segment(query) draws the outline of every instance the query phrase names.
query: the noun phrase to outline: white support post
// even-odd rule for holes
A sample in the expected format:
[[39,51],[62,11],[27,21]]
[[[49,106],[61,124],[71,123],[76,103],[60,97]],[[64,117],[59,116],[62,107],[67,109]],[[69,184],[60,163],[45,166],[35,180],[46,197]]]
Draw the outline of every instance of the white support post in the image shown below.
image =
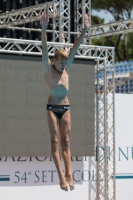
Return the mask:
[[[84,26],[84,17],[85,13],[89,16],[90,24],[91,27],[91,0],[77,0],[77,32],[81,32],[81,30]],[[91,41],[89,37],[85,37],[83,41],[83,44],[89,44],[90,46],[91,42]],[[82,51],[85,52],[85,50]]]
[[[65,31],[65,37],[68,43],[70,43],[70,0],[65,0],[61,1],[57,0],[53,0],[54,9],[53,22],[53,42],[62,42],[61,32],[62,33],[65,29],[68,31]],[[58,17],[56,17],[56,15],[58,12]]]
[[96,113],[97,119],[97,143],[96,143],[98,151],[97,166],[97,200],[115,200],[115,137],[114,122],[115,124],[114,117],[114,108],[115,110],[114,103],[115,84],[114,67],[114,49],[111,50],[113,51],[107,51],[109,50],[102,51],[97,49],[97,51],[96,55],[101,55],[99,56],[105,57],[103,62],[98,61],[97,70],[97,99],[96,103],[97,107],[97,115]]
[[[59,22],[60,8],[59,1],[57,0],[53,0],[53,42],[58,42],[59,40],[59,25],[60,27]],[[55,17],[58,16],[58,18]]]

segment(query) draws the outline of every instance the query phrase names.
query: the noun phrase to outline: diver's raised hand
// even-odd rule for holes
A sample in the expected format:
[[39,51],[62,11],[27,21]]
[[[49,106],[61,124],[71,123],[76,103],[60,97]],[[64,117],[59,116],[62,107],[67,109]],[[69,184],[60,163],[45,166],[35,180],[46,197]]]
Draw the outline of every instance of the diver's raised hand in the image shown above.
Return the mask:
[[84,24],[88,29],[90,25],[89,21],[89,18],[87,14],[85,14],[84,20]]
[[48,24],[49,20],[48,13],[47,15],[46,11],[43,11],[40,17],[40,24],[44,27],[46,28]]

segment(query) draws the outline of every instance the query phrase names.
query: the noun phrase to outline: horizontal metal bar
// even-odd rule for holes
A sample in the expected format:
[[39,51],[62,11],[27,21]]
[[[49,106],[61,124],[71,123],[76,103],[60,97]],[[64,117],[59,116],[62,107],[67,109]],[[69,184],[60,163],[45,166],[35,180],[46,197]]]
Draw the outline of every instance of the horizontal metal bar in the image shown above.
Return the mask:
[[40,15],[43,10],[46,9],[48,13],[49,17],[53,18],[53,9],[51,9],[51,6],[53,6],[53,2],[52,1],[50,2],[45,3],[41,4],[39,4],[29,7],[25,7],[27,8],[20,9],[13,11],[8,12],[0,14],[0,29],[4,28],[4,27],[20,25],[21,24],[29,23],[34,21],[38,21],[40,19]]
[[[12,27],[4,27],[4,29],[18,30],[26,31],[30,31],[28,32],[33,31],[38,32],[42,32],[42,29],[38,28],[39,29],[32,28],[18,27],[14,27],[10,26]],[[70,34],[74,35],[78,35],[82,33],[78,32],[70,32]],[[53,33],[53,30],[48,30],[47,28],[46,32],[51,33]],[[67,31],[63,31],[63,33],[69,33]],[[56,33],[59,33],[59,31],[56,31]]]
[[118,21],[105,24],[92,26],[89,28],[88,35],[89,40],[90,38],[94,38],[99,37],[97,38],[109,36],[111,35],[122,34],[130,32],[133,32],[133,19],[127,19],[129,20]]
[[48,5],[52,5],[53,7],[53,1],[44,3],[40,4],[37,4],[33,6],[26,7],[21,9],[19,9],[12,11],[8,12],[7,10],[5,13],[1,13],[0,15],[0,19],[2,19],[9,16],[15,16],[19,14],[20,12],[21,14],[24,13],[24,14],[31,10],[35,10],[34,11],[38,10],[43,7],[47,7]]
[[103,24],[98,24],[97,26],[95,25],[91,26],[92,29],[99,27],[97,28],[103,28],[109,26],[117,26],[121,24],[123,24],[123,25],[127,23],[132,23],[133,21],[133,19],[130,19],[126,20],[121,20],[114,22]]
[[[29,52],[21,51],[7,50],[0,50],[0,53],[17,54],[18,54],[22,55],[20,54],[28,55],[26,54],[30,55],[33,55],[42,56],[42,53],[40,52]],[[90,59],[98,61],[99,60],[105,60],[106,58],[97,57],[87,56],[81,56],[75,55],[75,58]],[[48,53],[50,54],[48,55],[53,57],[55,55],[51,53]]]
[[92,35],[88,36],[87,34],[87,38],[91,39],[95,38],[99,38],[98,39],[102,37],[105,37],[115,35],[124,34],[128,33],[133,32],[133,28],[127,30],[113,31],[108,33],[104,33]]
[[[89,32],[86,34],[86,38],[90,39],[104,37],[115,35],[128,33],[133,32],[133,25],[131,27],[129,23],[129,27],[123,28],[123,30],[116,28],[113,30],[114,27],[112,26],[115,24],[120,25],[125,25],[124,22],[124,21],[120,21],[118,22],[111,23],[100,25],[96,26],[92,26],[89,28]],[[14,27],[10,26],[9,28],[8,26],[6,27],[6,26],[2,28],[5,28],[15,30],[31,31],[40,32],[43,30],[41,29],[28,28],[22,27]],[[81,33],[79,32],[70,32],[71,35],[78,35]],[[133,19],[129,19],[131,20],[125,20],[126,22],[131,23],[131,22],[133,23]],[[52,30],[47,30],[47,32],[51,33],[54,31]],[[104,30],[104,28],[108,29],[109,30]],[[36,22],[39,18],[39,17],[35,19],[37,19]],[[59,31],[57,31],[55,32],[59,33]],[[67,33],[65,30],[64,33]],[[22,23],[24,23],[23,20]],[[108,28],[112,28],[112,29],[110,29]],[[121,23],[123,22],[123,24]],[[121,26],[120,28],[122,28]],[[100,29],[101,27],[101,31]]]
[[[0,36],[0,42],[6,43],[10,42],[11,43],[26,44],[40,45],[40,46],[42,45],[41,41],[33,40],[27,40],[17,39],[5,38],[1,38]],[[113,47],[100,46],[90,45],[86,45],[82,44],[81,43],[80,48],[87,48],[87,49],[89,48],[95,50],[95,49],[102,50],[112,50],[115,48]],[[64,47],[64,46],[68,47],[72,47],[73,45],[72,43],[68,44],[68,43],[63,44],[65,43],[51,42],[47,42],[47,44],[52,46],[56,46],[60,47],[58,46]]]

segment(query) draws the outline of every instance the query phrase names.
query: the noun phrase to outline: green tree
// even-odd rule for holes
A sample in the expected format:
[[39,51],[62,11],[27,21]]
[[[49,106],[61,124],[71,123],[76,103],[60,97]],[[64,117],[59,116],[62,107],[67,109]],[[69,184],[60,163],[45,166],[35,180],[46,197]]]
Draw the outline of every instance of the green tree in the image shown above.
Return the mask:
[[[131,43],[132,40],[133,42],[133,33],[129,33],[131,34],[121,34],[98,39],[94,39],[92,40],[92,44],[97,45],[110,46],[114,46],[115,48],[116,56],[116,60],[119,61],[131,59],[133,59],[133,46]],[[130,19],[133,9],[133,0],[113,0],[109,1],[105,0],[92,0],[92,9],[99,11],[101,10],[108,11],[113,17],[114,21]],[[102,24],[103,21],[104,20],[96,16],[92,16],[92,25],[97,24]]]

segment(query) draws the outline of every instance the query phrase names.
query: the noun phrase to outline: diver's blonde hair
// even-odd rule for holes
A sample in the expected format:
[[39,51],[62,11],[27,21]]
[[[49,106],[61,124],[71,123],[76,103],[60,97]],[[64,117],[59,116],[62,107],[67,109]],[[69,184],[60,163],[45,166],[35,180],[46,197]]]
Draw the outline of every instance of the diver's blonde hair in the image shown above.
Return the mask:
[[55,53],[54,58],[55,59],[57,60],[58,58],[67,59],[69,58],[69,56],[66,50],[62,49],[58,49]]

